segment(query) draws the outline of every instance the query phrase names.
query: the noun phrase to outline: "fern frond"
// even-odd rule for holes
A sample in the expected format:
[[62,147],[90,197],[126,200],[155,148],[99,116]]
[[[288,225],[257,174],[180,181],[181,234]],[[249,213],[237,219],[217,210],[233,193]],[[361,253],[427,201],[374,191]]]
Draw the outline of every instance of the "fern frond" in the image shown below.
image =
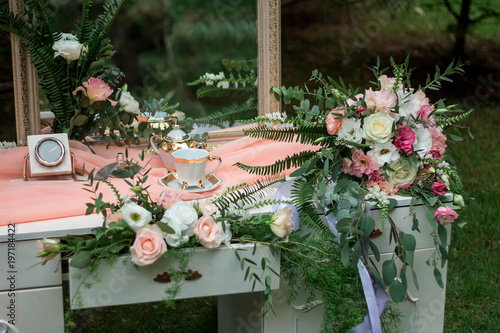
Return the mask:
[[104,5],[104,12],[98,16],[95,22],[95,28],[91,35],[91,39],[97,38],[99,36],[103,37],[108,34],[112,24],[113,23],[125,0],[111,0]]
[[77,30],[76,35],[78,39],[81,43],[85,42],[89,40],[92,34],[93,22],[89,18],[89,12],[92,6],[93,0],[84,0],[82,3],[82,18],[77,24]]
[[45,43],[51,46],[54,42],[54,41],[59,39],[61,35],[61,32],[56,18],[48,6],[48,2],[43,0],[26,0],[26,5],[29,9],[35,16],[38,21],[39,19],[38,26],[42,29],[38,33],[42,38]]
[[265,166],[249,166],[238,162],[234,165],[251,174],[264,175],[274,175],[279,174],[286,170],[290,169],[292,167],[298,167],[307,161],[311,159],[317,155],[317,152],[313,151],[303,151],[295,155],[288,156],[283,160],[278,160],[273,164]]
[[255,138],[286,142],[299,142],[303,144],[315,144],[316,140],[320,138],[328,135],[327,131],[325,126],[301,126],[294,128],[279,129],[277,128],[269,128],[265,126],[258,126],[253,128],[243,130],[245,135]]
[[225,89],[221,88],[212,85],[210,86],[204,86],[199,88],[196,93],[198,98],[205,98],[209,97],[214,98],[228,97],[244,99],[248,98],[251,95],[256,93],[256,89],[247,87],[240,87],[236,88],[234,87],[230,87]]
[[249,118],[255,117],[257,113],[257,104],[253,103],[245,103],[243,104],[234,104],[230,106],[221,108],[221,110],[213,111],[208,115],[204,117],[197,119],[196,122],[201,124],[216,125],[220,125],[225,122],[229,121],[231,125],[236,121],[240,119]]

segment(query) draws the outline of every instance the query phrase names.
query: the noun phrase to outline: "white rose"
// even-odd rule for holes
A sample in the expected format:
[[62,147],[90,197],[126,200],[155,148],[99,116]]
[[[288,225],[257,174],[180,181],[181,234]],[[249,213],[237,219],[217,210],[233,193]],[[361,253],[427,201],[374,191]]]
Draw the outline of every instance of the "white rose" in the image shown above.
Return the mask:
[[[345,118],[342,122],[341,128],[338,133],[338,138],[345,140],[354,142],[361,143],[362,137],[361,120],[357,120],[353,118]],[[345,145],[351,148],[353,145]]]
[[198,216],[196,210],[192,205],[182,201],[179,201],[166,210],[163,217],[161,221],[170,225],[177,224],[182,231],[184,231],[187,236],[194,236],[193,227],[198,220]]
[[286,234],[291,233],[294,229],[294,222],[292,221],[293,213],[290,207],[283,208],[272,216],[272,222],[270,225],[271,230],[277,237],[281,238],[285,236]]
[[163,236],[167,244],[172,247],[178,247],[183,244],[187,242],[189,240],[189,236],[185,234],[183,234],[183,231],[179,225],[174,223],[167,223],[168,226],[174,230],[173,234],[163,232]]
[[146,225],[152,221],[152,214],[145,208],[140,206],[133,202],[129,202],[122,206],[121,211],[123,215],[123,220],[135,231]]
[[127,112],[135,114],[140,114],[139,104],[130,93],[126,91],[122,91],[120,95],[119,103],[124,109]]
[[394,120],[388,113],[384,112],[376,112],[378,113],[372,114],[365,118],[363,128],[363,137],[365,140],[377,143],[385,143],[391,138],[392,134],[392,129]]
[[386,170],[386,174],[389,182],[395,185],[405,185],[413,183],[417,175],[418,167],[415,163],[411,163],[410,161],[406,160],[399,160],[399,161],[390,165],[390,168],[395,171]]
[[62,38],[54,43],[52,48],[55,52],[53,57],[61,56],[67,60],[71,61],[79,59],[83,49],[83,44],[79,43],[76,37],[70,34],[62,34]]
[[413,150],[422,158],[431,150],[432,146],[432,136],[429,130],[425,128],[421,125],[414,130],[416,137],[415,135],[415,140],[413,144]]
[[396,162],[400,159],[400,155],[398,149],[390,142],[386,142],[381,144],[375,144],[370,151],[367,152],[367,156],[374,157],[378,160],[379,165],[383,166],[385,164],[389,165]]

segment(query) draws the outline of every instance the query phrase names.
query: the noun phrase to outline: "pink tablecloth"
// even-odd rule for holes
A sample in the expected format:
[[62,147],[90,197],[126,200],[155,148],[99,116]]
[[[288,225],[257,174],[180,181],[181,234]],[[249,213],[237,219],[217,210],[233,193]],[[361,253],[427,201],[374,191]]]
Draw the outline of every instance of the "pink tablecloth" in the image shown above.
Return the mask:
[[[75,216],[84,215],[86,208],[85,203],[92,202],[90,198],[91,193],[83,190],[86,181],[22,181],[23,173],[23,160],[27,152],[27,146],[0,151],[0,226],[12,223],[21,223]],[[198,193],[182,192],[183,200],[193,200],[211,196],[228,187],[243,183],[252,183],[261,177],[251,175],[234,166],[236,162],[252,165],[269,165],[280,159],[303,150],[309,150],[311,147],[297,143],[278,143],[266,140],[258,140],[244,137],[212,150],[212,156],[221,156],[223,162],[215,173],[222,181],[221,185],[211,191]],[[103,146],[94,146],[95,155],[84,145],[77,142],[70,142],[71,150],[75,155],[76,170],[81,172],[83,164],[87,173],[91,170],[100,168],[114,161],[118,152],[124,152],[126,148],[112,147],[107,149]],[[145,162],[150,160],[148,168],[152,168],[148,181],[149,191],[154,199],[165,190],[169,190],[158,183],[158,179],[168,173],[158,155],[145,154],[146,158]],[[98,191],[104,193],[104,200],[112,202],[116,200],[114,194],[105,184],[101,184]],[[129,187],[122,179],[113,179],[113,184],[118,187],[122,194],[129,193]],[[137,156],[142,150],[128,147],[129,155],[136,161],[140,161]]]

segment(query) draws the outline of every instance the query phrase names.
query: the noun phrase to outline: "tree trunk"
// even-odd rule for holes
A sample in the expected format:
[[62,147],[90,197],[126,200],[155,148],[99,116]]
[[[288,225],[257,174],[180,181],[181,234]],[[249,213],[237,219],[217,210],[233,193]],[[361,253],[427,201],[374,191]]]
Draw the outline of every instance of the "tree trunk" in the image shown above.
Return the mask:
[[462,0],[461,7],[460,16],[458,17],[456,33],[456,41],[454,51],[454,56],[458,58],[463,58],[465,53],[466,37],[468,30],[469,26],[471,22],[469,17],[472,0]]

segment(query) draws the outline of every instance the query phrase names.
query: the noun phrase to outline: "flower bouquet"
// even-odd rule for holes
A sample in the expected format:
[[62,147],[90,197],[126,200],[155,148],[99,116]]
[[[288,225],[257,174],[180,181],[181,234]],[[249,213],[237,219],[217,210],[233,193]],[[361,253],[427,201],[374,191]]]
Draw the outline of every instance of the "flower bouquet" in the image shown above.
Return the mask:
[[[278,174],[286,168],[299,167],[291,176],[297,176],[292,193],[292,200],[299,213],[301,223],[333,241],[338,241],[341,248],[341,260],[346,267],[355,267],[359,260],[368,261],[367,255],[370,249],[378,261],[381,254],[371,239],[382,233],[390,233],[395,248],[393,257],[383,262],[382,273],[372,269],[372,273],[383,286],[388,288],[392,301],[399,302],[403,300],[408,287],[405,270],[410,269],[417,287],[416,275],[413,269],[413,257],[417,239],[411,234],[403,232],[388,214],[398,204],[392,195],[411,196],[410,213],[413,217],[413,231],[419,231],[419,223],[429,223],[433,231],[428,237],[432,237],[437,250],[427,263],[434,267],[434,275],[441,288],[444,284],[437,266],[447,261],[447,229],[443,226],[452,223],[458,227],[465,225],[456,211],[468,204],[476,204],[463,190],[453,158],[448,154],[447,149],[451,144],[462,140],[456,123],[473,111],[464,112],[453,105],[446,106],[443,99],[431,104],[425,93],[427,89],[438,90],[442,82],[451,81],[448,76],[462,73],[461,65],[452,63],[442,72],[438,69],[433,77],[428,76],[426,84],[413,89],[410,82],[411,71],[407,60],[399,66],[391,58],[392,74],[386,74],[389,69],[381,69],[379,63],[371,69],[376,78],[375,87],[360,91],[314,71],[310,79],[320,85],[316,90],[287,87],[271,89],[277,99],[289,104],[295,101],[294,109],[297,114],[295,118],[285,117],[281,114],[253,119],[259,125],[244,131],[247,136],[289,142],[298,141],[318,148],[301,152],[268,166],[251,166],[239,164],[241,168],[251,173],[266,175]],[[382,210],[382,230],[375,229],[375,222],[367,208],[369,204]],[[419,221],[413,209],[417,202],[424,203],[427,221]],[[321,216],[334,216],[334,236]],[[396,269],[397,262],[402,265],[401,270]]]
[[120,144],[123,140],[126,144],[139,143],[139,139],[127,125],[131,125],[139,113],[139,104],[127,90],[127,86],[117,87],[124,75],[119,69],[109,65],[108,61],[114,54],[113,48],[106,36],[110,29],[111,25],[125,0],[110,0],[104,6],[104,10],[93,23],[89,18],[92,0],[83,0],[81,20],[77,23],[75,31],[71,33],[61,33],[57,19],[50,9],[47,0],[26,0],[24,6],[24,13],[17,15],[10,13],[7,7],[0,8],[0,29],[18,36],[26,46],[38,74],[39,84],[46,97],[55,116],[52,127],[53,131],[57,133],[63,132],[68,133],[69,138],[81,141],[90,135],[100,134],[105,142]]

